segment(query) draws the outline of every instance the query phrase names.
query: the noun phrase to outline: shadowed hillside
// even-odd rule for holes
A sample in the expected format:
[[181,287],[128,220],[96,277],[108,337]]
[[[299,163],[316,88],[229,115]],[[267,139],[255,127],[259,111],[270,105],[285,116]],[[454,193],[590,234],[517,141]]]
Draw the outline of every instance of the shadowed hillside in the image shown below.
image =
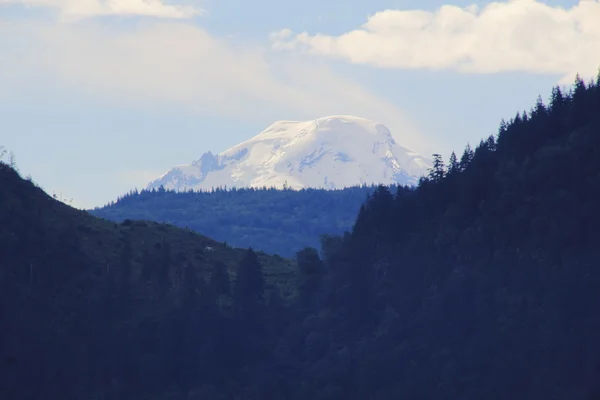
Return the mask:
[[[172,328],[174,314],[181,313],[188,284],[195,285],[191,301],[203,302],[211,313],[231,314],[232,300],[228,289],[230,277],[235,277],[247,251],[232,248],[190,231],[152,222],[126,222],[119,225],[74,209],[53,199],[4,163],[0,163],[0,325],[3,329],[0,351],[1,374],[0,381],[0,397],[4,399],[42,398],[47,399],[86,398],[90,393],[103,393],[110,398],[131,383],[151,385],[152,377],[161,375],[176,362],[171,354],[174,337],[163,335]],[[292,296],[294,267],[290,260],[257,254],[265,280],[265,291],[280,300]],[[221,327],[215,326],[212,334],[218,337]],[[136,377],[123,375],[135,372]],[[120,368],[133,369],[127,372]]]
[[533,109],[501,124],[499,132],[446,162],[435,154],[433,169],[415,190],[400,188],[395,194],[382,186],[361,209],[352,232],[329,260],[327,270],[308,318],[314,327],[306,339],[318,334],[322,351],[309,362],[304,382],[315,389],[306,393],[329,393],[320,398],[421,399],[597,399],[600,395],[600,318],[596,309],[600,301],[600,244],[598,199],[600,195],[600,80],[588,85],[578,78],[570,92],[554,88],[548,106],[539,99]]

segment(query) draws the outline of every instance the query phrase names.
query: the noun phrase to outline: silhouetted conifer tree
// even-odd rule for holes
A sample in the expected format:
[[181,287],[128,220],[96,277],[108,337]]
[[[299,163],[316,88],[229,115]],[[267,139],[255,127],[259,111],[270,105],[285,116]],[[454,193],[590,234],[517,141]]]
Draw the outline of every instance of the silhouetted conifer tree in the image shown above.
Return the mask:
[[449,161],[448,174],[453,174],[460,171],[460,165],[458,161],[457,157],[454,151],[453,151],[450,156]]
[[460,162],[460,169],[461,171],[465,171],[473,159],[474,153],[470,145],[468,143],[461,157]]
[[238,268],[234,289],[233,297],[235,310],[238,315],[249,314],[256,312],[261,309],[264,304],[265,296],[265,283],[262,271],[262,267],[255,252],[250,247],[246,252]]
[[298,275],[299,304],[301,311],[308,312],[313,309],[314,305],[315,296],[321,282],[324,272],[324,268],[323,263],[319,257],[318,252],[313,248],[306,248],[296,253],[296,257],[299,274]]
[[429,173],[429,179],[435,182],[440,182],[444,177],[446,172],[444,163],[441,154],[433,154],[433,165]]

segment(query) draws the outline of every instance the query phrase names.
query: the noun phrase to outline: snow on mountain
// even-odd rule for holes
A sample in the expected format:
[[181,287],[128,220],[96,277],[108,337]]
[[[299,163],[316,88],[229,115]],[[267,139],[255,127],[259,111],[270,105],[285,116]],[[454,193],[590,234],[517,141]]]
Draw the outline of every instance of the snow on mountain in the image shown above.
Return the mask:
[[256,136],[217,155],[207,152],[190,165],[177,166],[149,184],[148,189],[162,187],[179,191],[191,189],[208,190],[219,187],[265,187],[316,188],[336,189],[363,184],[416,184],[420,176],[426,174],[431,162],[420,155],[396,143],[387,127],[367,119],[350,116],[332,116],[304,122],[290,121],[278,121]]

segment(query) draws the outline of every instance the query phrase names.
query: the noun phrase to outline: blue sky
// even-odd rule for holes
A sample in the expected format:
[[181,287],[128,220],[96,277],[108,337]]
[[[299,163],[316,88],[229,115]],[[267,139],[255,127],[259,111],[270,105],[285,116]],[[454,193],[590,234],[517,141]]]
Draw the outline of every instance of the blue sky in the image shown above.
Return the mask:
[[256,134],[278,119],[304,120],[335,114],[350,114],[375,119],[389,126],[398,141],[427,156],[437,151],[446,155],[497,131],[500,120],[532,106],[538,94],[547,99],[553,84],[572,82],[576,71],[591,79],[600,65],[600,3],[596,1],[551,1],[517,0],[500,2],[347,0],[289,2],[269,0],[211,0],[199,1],[121,0],[0,0],[0,144],[13,151],[24,176],[30,174],[49,194],[56,193],[81,208],[101,205],[134,187],[139,188],[174,165],[189,163],[206,151],[219,152]]

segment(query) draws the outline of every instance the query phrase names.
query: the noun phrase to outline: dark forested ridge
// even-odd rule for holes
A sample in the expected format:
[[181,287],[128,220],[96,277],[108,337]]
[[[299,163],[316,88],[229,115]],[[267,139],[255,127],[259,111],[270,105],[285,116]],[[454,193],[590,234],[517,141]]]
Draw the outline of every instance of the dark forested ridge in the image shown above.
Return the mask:
[[[115,224],[69,207],[48,196],[31,182],[24,180],[8,164],[0,164],[0,399],[122,399],[143,398],[156,393],[160,399],[172,385],[187,387],[200,375],[226,377],[231,366],[241,362],[242,353],[229,353],[241,340],[236,334],[236,314],[233,307],[248,299],[231,297],[230,279],[240,286],[244,281],[234,280],[240,269],[247,264],[258,266],[261,281],[259,291],[264,294],[263,308],[284,307],[295,295],[293,263],[280,257],[236,249],[190,231],[156,223],[126,221],[122,224]],[[255,277],[245,277],[252,286]]]
[[[578,79],[571,92],[554,89],[548,106],[539,101],[532,110],[501,124],[499,132],[445,163],[439,155],[429,176],[416,189],[379,187],[359,210],[351,232],[341,237],[324,236],[320,253],[310,247],[297,253],[292,297],[270,288],[263,261],[250,249],[237,259],[237,279],[231,282],[216,262],[208,280],[185,267],[167,291],[159,279],[132,278],[127,242],[110,245],[120,261],[114,277],[90,283],[92,276],[76,272],[100,256],[75,240],[42,238],[28,241],[26,250],[15,237],[37,236],[20,226],[47,218],[30,213],[9,217],[24,223],[2,227],[3,243],[9,239],[13,259],[2,258],[2,318],[13,321],[2,348],[9,374],[1,374],[2,389],[16,398],[195,399],[590,399],[600,398],[600,246],[598,201],[600,193],[600,88],[598,82],[587,85]],[[43,251],[55,251],[34,265],[52,264],[52,272],[37,279],[29,260]],[[153,274],[164,274],[167,258],[162,250],[147,261]],[[26,191],[11,197],[27,199]],[[286,287],[283,277],[277,288]]]
[[226,242],[236,247],[251,247],[273,254],[291,257],[299,250],[306,247],[318,247],[320,235],[340,235],[351,229],[359,209],[368,195],[376,189],[373,185],[335,190],[313,189],[296,190],[258,189],[251,188],[233,189],[218,189],[208,192],[177,192],[161,189],[133,191],[121,197],[115,202],[90,211],[93,215],[119,222],[126,219],[164,222],[181,227],[187,227],[217,240]]

